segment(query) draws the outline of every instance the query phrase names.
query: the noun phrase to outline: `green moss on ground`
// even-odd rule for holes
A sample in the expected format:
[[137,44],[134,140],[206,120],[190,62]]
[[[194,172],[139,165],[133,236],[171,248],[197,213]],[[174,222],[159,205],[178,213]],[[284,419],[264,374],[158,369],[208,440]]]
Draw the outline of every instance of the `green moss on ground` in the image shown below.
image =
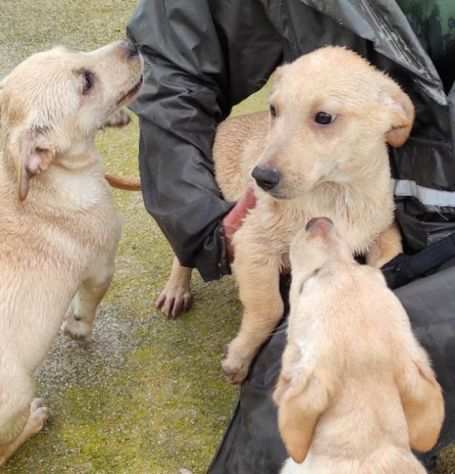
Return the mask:
[[[103,304],[91,344],[81,346],[60,336],[39,377],[37,393],[47,400],[52,413],[50,424],[22,448],[3,471],[9,474],[96,473],[173,474],[186,467],[196,474],[205,473],[230,417],[237,395],[221,376],[220,361],[224,346],[238,328],[240,308],[231,278],[205,285],[196,274],[193,280],[195,303],[190,313],[178,321],[167,321],[156,312],[153,303],[168,276],[172,255],[158,228],[144,210],[140,194],[115,191],[114,197],[124,221],[124,232],[117,259],[117,269],[112,288]],[[2,0],[0,10],[0,77],[29,54],[57,44],[84,49],[94,48],[123,36],[124,26],[135,5],[134,0]],[[132,176],[137,174],[137,153],[138,127],[136,119],[128,128],[103,131],[97,140],[108,170],[116,174]],[[234,109],[235,114],[264,109],[264,90]],[[436,474],[449,474],[455,470],[454,451],[449,448]]]

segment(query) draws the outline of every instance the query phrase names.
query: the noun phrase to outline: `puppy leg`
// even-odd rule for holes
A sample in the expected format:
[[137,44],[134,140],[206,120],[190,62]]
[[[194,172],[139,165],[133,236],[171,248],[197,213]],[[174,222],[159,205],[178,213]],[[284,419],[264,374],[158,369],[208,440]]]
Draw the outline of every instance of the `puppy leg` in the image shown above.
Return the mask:
[[[270,249],[255,248],[253,257],[247,250],[250,246],[244,245],[242,249],[235,248],[235,258],[233,268],[239,287],[240,299],[244,307],[244,311],[239,332],[229,345],[226,356],[222,363],[224,372],[231,383],[241,383],[247,375],[250,364],[260,346],[266,341],[279,321],[283,313],[283,304],[279,290],[279,280],[280,258],[276,256],[268,256]],[[259,256],[259,260],[255,260],[254,255]]]
[[85,339],[90,336],[96,315],[97,307],[103,298],[109,287],[114,273],[114,261],[115,251],[110,254],[104,254],[95,259],[81,285],[77,294],[73,300],[72,304],[62,328],[65,334],[74,339]]
[[[42,401],[37,399],[33,400],[33,385],[30,376],[5,354],[4,357],[0,358],[0,466],[4,464],[11,455],[31,436],[41,430],[47,419],[48,413],[47,408],[43,405]],[[12,359],[16,360],[16,356]]]
[[0,445],[0,466],[2,466],[15,452],[20,446],[32,436],[42,430],[48,418],[48,409],[44,405],[41,399],[35,398],[30,405],[28,418],[22,431],[16,439],[7,445]]
[[160,294],[156,302],[157,309],[161,310],[169,319],[174,319],[180,315],[181,313],[189,310],[192,304],[192,297],[190,285],[192,269],[181,265],[176,257],[174,257],[172,267],[171,274],[165,287]]
[[400,232],[397,225],[394,223],[379,235],[371,247],[367,257],[367,263],[371,266],[378,268],[380,268],[403,251]]

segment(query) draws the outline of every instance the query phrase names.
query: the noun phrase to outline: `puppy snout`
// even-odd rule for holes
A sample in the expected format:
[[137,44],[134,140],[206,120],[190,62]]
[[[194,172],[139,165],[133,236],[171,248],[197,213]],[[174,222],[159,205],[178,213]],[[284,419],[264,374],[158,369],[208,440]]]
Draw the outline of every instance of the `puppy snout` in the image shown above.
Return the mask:
[[256,166],[253,170],[252,175],[259,187],[260,187],[266,191],[269,191],[276,187],[279,183],[281,178],[279,171],[273,168],[264,167]]
[[318,217],[317,218],[313,218],[306,224],[305,231],[318,234],[327,234],[334,226],[333,222],[330,218],[326,217]]
[[129,40],[126,40],[121,43],[121,47],[127,59],[136,58],[139,54],[138,48],[136,46],[133,42]]

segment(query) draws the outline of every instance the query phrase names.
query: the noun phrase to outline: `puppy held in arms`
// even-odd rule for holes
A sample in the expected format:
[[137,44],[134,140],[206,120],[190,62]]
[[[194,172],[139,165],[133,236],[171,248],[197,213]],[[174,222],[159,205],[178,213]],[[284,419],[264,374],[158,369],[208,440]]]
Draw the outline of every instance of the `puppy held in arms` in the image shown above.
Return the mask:
[[[244,311],[239,332],[229,345],[222,365],[229,382],[240,383],[247,377],[250,365],[258,350],[271,334],[282,316],[284,307],[279,288],[279,271],[289,267],[289,245],[295,235],[311,218],[323,215],[331,218],[343,234],[356,255],[365,255],[369,265],[379,268],[402,251],[400,234],[394,223],[393,185],[390,172],[388,146],[399,147],[405,143],[412,129],[414,118],[414,107],[410,99],[397,83],[352,51],[338,47],[326,47],[304,55],[292,63],[282,66],[275,72],[269,103],[269,112],[228,119],[217,130],[213,151],[216,178],[224,197],[229,201],[237,201],[242,197],[253,179],[255,184],[256,207],[250,210],[232,240],[234,259],[232,266]],[[171,278],[158,303],[169,314],[188,306],[190,269],[180,266],[178,260],[173,266]]]
[[114,259],[121,228],[113,203],[110,188],[105,178],[101,159],[95,148],[95,134],[111,115],[134,98],[142,82],[143,64],[134,47],[126,42],[118,42],[89,53],[81,53],[58,48],[32,56],[17,67],[0,84],[0,395],[0,466],[32,435],[40,431],[47,418],[47,409],[41,400],[33,398],[32,375],[43,361],[67,313],[64,329],[69,336],[79,339],[90,335],[97,308],[109,286],[114,270]]
[[289,320],[287,345],[283,355],[281,372],[274,396],[278,409],[279,429],[290,457],[280,473],[289,474],[425,474],[425,470],[410,450],[429,451],[437,442],[444,416],[444,405],[441,388],[436,380],[427,355],[414,336],[406,313],[398,299],[387,287],[381,272],[373,267],[359,264],[352,258],[352,249],[340,235],[329,218],[315,218],[292,241],[290,254],[293,277],[290,296],[291,310]]

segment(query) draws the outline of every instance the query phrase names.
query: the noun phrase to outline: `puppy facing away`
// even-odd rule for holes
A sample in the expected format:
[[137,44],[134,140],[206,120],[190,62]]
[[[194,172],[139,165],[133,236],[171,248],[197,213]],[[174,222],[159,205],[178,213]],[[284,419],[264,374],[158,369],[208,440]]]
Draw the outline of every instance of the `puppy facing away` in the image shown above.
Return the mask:
[[[311,218],[322,215],[330,217],[343,234],[356,254],[367,254],[368,264],[379,267],[402,251],[400,237],[393,225],[394,206],[387,146],[400,147],[406,140],[411,130],[414,118],[414,108],[409,98],[393,80],[367,63],[362,57],[344,48],[328,47],[314,51],[277,70],[269,102],[269,112],[229,120],[219,126],[214,146],[216,177],[226,199],[234,201],[243,193],[252,175],[256,185],[257,205],[246,217],[241,227],[233,237],[234,256],[233,268],[244,310],[240,331],[229,347],[223,368],[230,381],[238,384],[245,378],[251,361],[262,343],[267,339],[282,315],[283,305],[279,292],[279,271],[288,265],[289,242]],[[170,281],[159,302],[168,310],[189,291],[189,270],[174,264]]]
[[411,452],[411,448],[421,452],[430,450],[438,439],[444,416],[444,406],[441,388],[436,380],[427,355],[414,336],[406,312],[397,298],[387,287],[380,270],[356,262],[352,256],[352,248],[346,239],[340,237],[332,222],[326,218],[314,218],[295,237],[290,250],[292,277],[287,345],[283,355],[281,372],[274,396],[278,409],[279,429],[291,459],[286,462],[281,474],[425,474],[425,470]]
[[114,269],[114,257],[121,230],[119,219],[114,208],[110,188],[104,177],[101,160],[95,148],[94,135],[111,114],[134,98],[142,82],[142,60],[127,42],[118,42],[89,53],[81,53],[58,48],[34,55],[15,68],[0,84],[0,223],[0,466],[4,463],[24,441],[41,429],[47,417],[47,410],[42,401],[33,398],[32,374],[43,361],[67,313],[64,330],[71,337],[84,338],[90,335],[98,304],[109,287]]

